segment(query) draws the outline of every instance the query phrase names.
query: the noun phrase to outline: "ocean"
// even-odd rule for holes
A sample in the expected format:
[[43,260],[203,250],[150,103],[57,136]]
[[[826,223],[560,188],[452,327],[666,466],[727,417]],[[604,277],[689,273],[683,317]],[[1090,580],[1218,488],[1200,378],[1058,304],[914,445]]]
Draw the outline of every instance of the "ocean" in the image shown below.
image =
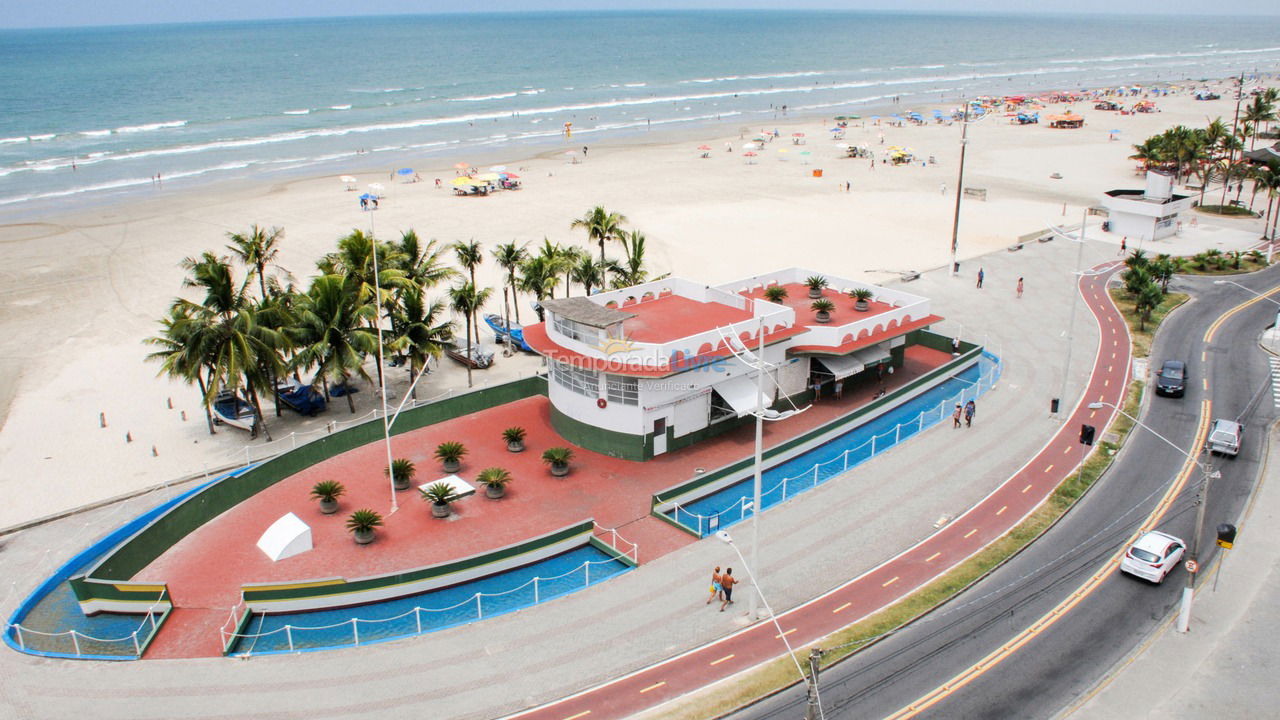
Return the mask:
[[1280,18],[953,15],[840,12],[691,11],[475,14],[0,31],[0,218],[33,209],[62,209],[156,192],[152,177],[160,174],[165,190],[246,178],[271,179],[449,164],[482,156],[521,157],[565,146],[564,125],[571,122],[573,146],[700,126],[727,132],[772,124],[785,106],[788,117],[881,112],[897,97],[894,112],[984,94],[1192,81],[1242,73],[1275,73],[1280,66]]

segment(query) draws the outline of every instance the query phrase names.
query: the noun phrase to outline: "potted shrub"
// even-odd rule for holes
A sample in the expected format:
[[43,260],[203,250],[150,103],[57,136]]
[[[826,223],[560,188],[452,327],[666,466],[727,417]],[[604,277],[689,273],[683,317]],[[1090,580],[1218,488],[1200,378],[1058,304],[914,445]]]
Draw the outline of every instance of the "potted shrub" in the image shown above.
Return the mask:
[[439,444],[435,451],[435,457],[442,462],[442,468],[445,473],[455,473],[459,471],[461,458],[464,457],[467,451],[463,443],[455,441],[447,441]]
[[766,300],[775,303],[782,303],[788,295],[787,289],[781,285],[771,285],[764,290],[764,296]]
[[830,314],[835,308],[834,303],[830,300],[824,298],[820,298],[812,303],[810,308],[816,312],[816,320],[820,323],[826,323],[830,321]]
[[384,476],[390,476],[394,470],[393,481],[393,487],[397,490],[403,490],[408,488],[415,475],[415,466],[413,462],[404,458],[398,458],[393,460],[389,467],[384,468]]
[[873,296],[873,292],[868,288],[858,288],[849,293],[850,297],[855,300],[855,310],[865,313],[869,308],[869,302]]
[[502,498],[505,493],[505,488],[513,479],[509,471],[500,467],[490,467],[481,471],[477,477],[477,482],[486,487],[486,496],[492,499]]
[[510,452],[521,452],[525,449],[524,442],[526,435],[526,430],[518,426],[514,426],[504,430],[502,434],[503,438],[507,444],[507,447]]
[[432,503],[432,516],[438,518],[447,518],[451,512],[451,503],[458,498],[451,485],[444,482],[437,482],[420,491],[423,500]]
[[552,447],[544,451],[542,455],[542,460],[549,465],[550,471],[553,476],[562,477],[568,474],[569,470],[569,462],[572,458],[574,454],[572,448],[562,447]]
[[320,511],[324,514],[334,514],[338,508],[337,498],[345,494],[345,488],[340,482],[333,480],[324,480],[316,483],[311,490],[311,497],[320,501]]
[[361,544],[368,544],[374,540],[374,529],[383,525],[383,518],[379,513],[371,509],[364,508],[355,511],[350,515],[346,523],[346,527],[353,532],[356,543]]
[[821,297],[823,289],[827,287],[829,281],[824,277],[815,275],[807,278],[804,283],[809,289],[809,298],[816,299]]

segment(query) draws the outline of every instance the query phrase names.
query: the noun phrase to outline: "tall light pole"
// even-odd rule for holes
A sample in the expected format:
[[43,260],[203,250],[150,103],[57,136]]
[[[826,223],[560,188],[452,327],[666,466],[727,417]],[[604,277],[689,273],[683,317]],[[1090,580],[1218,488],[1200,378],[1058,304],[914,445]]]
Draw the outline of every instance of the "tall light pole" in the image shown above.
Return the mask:
[[1202,471],[1202,479],[1197,492],[1197,511],[1190,559],[1196,563],[1196,571],[1187,571],[1182,597],[1177,626],[1178,631],[1185,633],[1189,631],[1195,584],[1199,568],[1199,556],[1208,495],[1211,480],[1220,477],[1220,472],[1212,471],[1210,464],[1201,462],[1188,452],[1139,420],[1113,404],[1101,401],[1088,404],[1089,409],[1099,409],[1103,407],[1109,407],[1149,432],[1186,457]]
[[377,357],[380,397],[381,403],[388,476],[390,484],[391,500],[390,515],[398,511],[398,505],[395,484],[395,474],[389,435],[390,424],[387,409],[384,365],[383,364],[383,339],[381,317],[382,312],[380,274],[377,255],[377,245],[372,210],[369,211],[370,241],[374,273],[375,321],[378,345]]
[[1079,238],[1075,238],[1050,225],[1050,230],[1078,244],[1076,271],[1072,274],[1071,303],[1067,333],[1067,342],[1061,391],[1058,397],[1058,412],[1062,412],[1065,404],[1073,343],[1073,337],[1074,319],[1080,293],[1079,284],[1081,277],[1082,256],[1085,243],[1085,235],[1088,213],[1087,206],[1083,212]]
[[961,201],[963,189],[963,180],[965,157],[967,142],[967,130],[969,119],[969,102],[966,98],[964,106],[958,176],[956,187],[956,194],[951,243],[951,266],[950,273],[953,277],[958,274],[957,259],[958,237],[958,226],[960,215]]
[[718,530],[715,535],[718,539],[731,546],[740,559],[752,582],[754,591],[752,597],[758,597],[768,611],[770,617],[778,632],[778,636],[784,642],[802,680],[805,679],[804,671],[787,637],[787,633],[783,631],[776,617],[763,594],[762,590],[754,575],[750,566],[730,535],[725,530]]

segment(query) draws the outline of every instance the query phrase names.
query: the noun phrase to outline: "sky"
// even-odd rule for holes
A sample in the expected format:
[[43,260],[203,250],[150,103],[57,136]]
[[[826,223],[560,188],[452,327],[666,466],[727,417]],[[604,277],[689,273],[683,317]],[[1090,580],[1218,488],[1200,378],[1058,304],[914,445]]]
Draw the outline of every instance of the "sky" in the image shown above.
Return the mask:
[[1225,7],[1198,0],[1154,0],[1138,3],[1118,3],[1113,0],[1074,0],[1067,4],[1021,0],[968,0],[962,4],[947,0],[793,0],[782,4],[777,0],[486,0],[482,3],[448,0],[305,0],[197,0],[190,2],[167,0],[19,0],[8,5],[0,18],[0,28],[19,28],[219,21],[276,18],[334,17],[454,12],[675,9],[780,9],[934,11],[957,12],[1051,13],[1068,7],[1073,13],[1125,14],[1157,9],[1160,14],[1216,14],[1280,16],[1280,3],[1275,0],[1233,0]]

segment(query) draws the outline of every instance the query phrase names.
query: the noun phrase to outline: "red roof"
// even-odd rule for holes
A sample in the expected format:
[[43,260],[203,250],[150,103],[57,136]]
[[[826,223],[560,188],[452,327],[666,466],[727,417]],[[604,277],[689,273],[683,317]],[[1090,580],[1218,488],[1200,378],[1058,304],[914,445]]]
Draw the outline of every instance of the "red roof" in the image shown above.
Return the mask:
[[[676,362],[672,363],[670,358],[663,358],[658,366],[648,366],[637,363],[625,363],[620,359],[601,358],[587,355],[561,346],[548,337],[544,322],[524,327],[524,339],[537,352],[552,359],[586,369],[601,370],[616,374],[643,377],[664,377],[706,365],[717,360],[729,357],[732,353],[722,340],[713,348],[710,343],[703,343],[702,348],[688,348],[688,354],[677,353]],[[800,325],[765,333],[765,344],[770,345],[806,332],[809,329]],[[635,306],[629,306],[627,311],[632,311]]]
[[903,335],[913,330],[928,326],[943,320],[941,316],[929,315],[923,318],[906,321],[900,324],[890,321],[889,326],[874,332],[865,331],[856,338],[851,335],[846,335],[840,344],[835,346],[809,345],[799,345],[789,348],[789,352],[834,355],[844,355],[889,339]]

